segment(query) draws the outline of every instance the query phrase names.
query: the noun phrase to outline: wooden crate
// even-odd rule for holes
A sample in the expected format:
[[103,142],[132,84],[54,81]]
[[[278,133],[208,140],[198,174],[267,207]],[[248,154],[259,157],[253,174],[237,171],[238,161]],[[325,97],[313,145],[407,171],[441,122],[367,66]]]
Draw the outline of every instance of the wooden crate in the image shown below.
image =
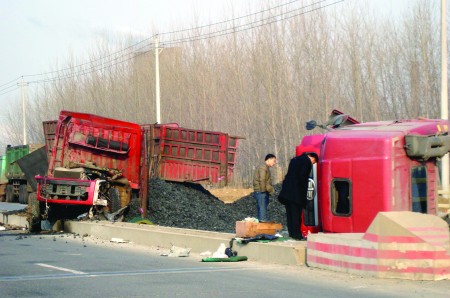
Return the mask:
[[276,234],[277,231],[282,229],[282,225],[278,223],[270,222],[259,223],[242,221],[237,221],[236,224],[236,237],[253,237],[259,234],[263,234],[272,235]]

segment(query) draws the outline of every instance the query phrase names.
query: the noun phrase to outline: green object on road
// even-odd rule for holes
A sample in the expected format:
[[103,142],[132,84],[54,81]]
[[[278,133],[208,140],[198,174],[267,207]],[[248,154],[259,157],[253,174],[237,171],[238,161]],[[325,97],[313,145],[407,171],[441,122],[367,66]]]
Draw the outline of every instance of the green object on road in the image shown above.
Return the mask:
[[153,225],[153,224],[150,220],[146,219],[142,219],[144,218],[137,216],[139,217],[135,217],[130,220],[129,221],[129,222],[139,224],[146,224]]
[[245,256],[232,256],[234,257],[222,258],[206,258],[202,259],[202,262],[233,262],[246,261],[248,258]]

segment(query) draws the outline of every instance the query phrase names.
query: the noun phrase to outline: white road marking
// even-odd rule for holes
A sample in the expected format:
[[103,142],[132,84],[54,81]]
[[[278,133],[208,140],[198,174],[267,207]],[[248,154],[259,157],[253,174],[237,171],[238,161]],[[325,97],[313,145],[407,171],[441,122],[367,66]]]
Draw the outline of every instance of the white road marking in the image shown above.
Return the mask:
[[84,272],[78,271],[66,268],[54,266],[46,264],[40,263],[36,263],[36,265],[43,267],[44,267],[48,268],[62,271],[67,272],[69,272],[73,274],[87,274]]
[[65,271],[69,271],[73,274],[59,274],[28,276],[8,276],[0,277],[0,283],[2,282],[40,280],[52,280],[74,278],[109,277],[128,276],[132,276],[162,274],[173,274],[212,273],[216,272],[239,271],[252,270],[252,268],[245,268],[241,267],[235,268],[220,268],[208,267],[184,268],[162,269],[138,270],[139,271],[97,272],[87,273],[54,266],[48,265],[49,264],[36,263],[36,265]]

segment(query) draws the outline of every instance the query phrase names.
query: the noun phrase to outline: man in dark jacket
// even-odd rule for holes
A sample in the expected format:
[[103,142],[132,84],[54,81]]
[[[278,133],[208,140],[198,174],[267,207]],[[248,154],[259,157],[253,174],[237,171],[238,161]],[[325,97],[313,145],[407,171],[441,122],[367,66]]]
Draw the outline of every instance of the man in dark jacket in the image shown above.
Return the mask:
[[302,155],[292,158],[289,164],[288,171],[282,184],[282,188],[278,198],[279,202],[285,205],[286,211],[288,232],[290,237],[299,240],[305,240],[302,235],[300,226],[301,224],[302,212],[306,205],[307,199],[308,181],[312,167],[318,160],[318,157],[316,153],[304,153]]

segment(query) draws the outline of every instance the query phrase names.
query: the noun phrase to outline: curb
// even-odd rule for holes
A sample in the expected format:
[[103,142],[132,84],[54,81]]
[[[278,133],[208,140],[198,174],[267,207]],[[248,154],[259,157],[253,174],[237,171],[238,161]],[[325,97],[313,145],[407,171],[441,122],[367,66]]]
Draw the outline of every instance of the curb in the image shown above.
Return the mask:
[[[152,225],[117,222],[113,223],[104,221],[91,222],[79,221],[65,221],[63,231],[82,235],[86,234],[104,240],[110,240],[113,238],[120,238],[140,245],[161,247],[169,250],[174,245],[180,247],[191,248],[191,252],[197,253],[201,253],[206,251],[215,252],[222,243],[228,248],[230,240],[234,238],[236,234],[176,228],[172,228]],[[289,241],[285,242],[270,242],[266,243],[258,242],[252,242],[245,244],[233,242],[233,250],[237,252],[239,256],[246,256],[248,260],[270,264],[289,265],[305,265],[306,261],[306,242],[294,241]],[[14,215],[8,215],[0,212],[0,218],[2,223],[24,227],[28,227],[28,223],[24,216]]]

